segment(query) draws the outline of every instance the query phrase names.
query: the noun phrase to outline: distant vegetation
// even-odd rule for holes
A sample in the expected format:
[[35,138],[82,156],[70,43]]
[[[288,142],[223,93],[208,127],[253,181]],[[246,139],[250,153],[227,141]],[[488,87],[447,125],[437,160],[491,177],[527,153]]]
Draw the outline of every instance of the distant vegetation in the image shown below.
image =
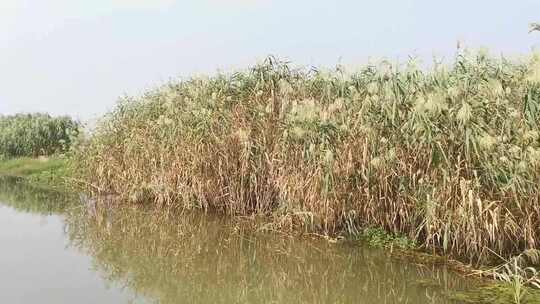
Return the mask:
[[61,153],[68,150],[73,136],[77,135],[79,127],[78,123],[69,117],[52,117],[47,114],[36,113],[38,114],[20,114],[9,116],[0,116],[0,158],[27,157],[48,156],[57,153]]
[[331,71],[298,69],[272,59],[243,72],[206,78],[196,78],[167,85],[142,96],[122,100],[114,111],[104,118],[89,142],[79,148],[76,158],[82,177],[98,189],[119,194],[128,202],[148,202],[167,207],[196,207],[221,211],[233,215],[266,214],[275,220],[275,228],[299,228],[331,234],[345,231],[356,233],[365,227],[377,227],[395,235],[404,235],[417,244],[467,260],[487,262],[499,256],[506,258],[540,245],[540,57],[536,55],[519,62],[482,54],[459,54],[452,66],[436,65],[429,71],[417,68],[413,62],[400,67],[385,63],[350,73],[341,68]]

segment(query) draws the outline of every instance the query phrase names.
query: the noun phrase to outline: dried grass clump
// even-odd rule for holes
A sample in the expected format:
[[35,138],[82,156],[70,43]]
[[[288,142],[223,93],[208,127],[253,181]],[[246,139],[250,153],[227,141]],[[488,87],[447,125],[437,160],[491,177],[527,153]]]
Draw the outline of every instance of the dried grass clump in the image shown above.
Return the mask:
[[356,73],[348,73],[339,68],[333,71],[294,69],[272,58],[244,72],[203,79],[196,78],[167,85],[140,97],[123,99],[114,111],[105,117],[91,139],[81,147],[76,159],[82,169],[81,173],[95,188],[120,194],[126,201],[137,202],[150,201],[161,207],[197,207],[216,210],[233,215],[269,214],[284,226],[299,226],[328,233],[368,226],[382,227],[389,232],[404,234],[420,244],[471,260],[487,260],[495,254],[508,257],[539,245],[540,237],[540,179],[540,57],[535,55],[523,62],[494,59],[484,54],[474,55],[460,54],[452,67],[437,66],[427,72],[415,68],[413,64],[400,68],[385,65],[381,67],[370,66]]

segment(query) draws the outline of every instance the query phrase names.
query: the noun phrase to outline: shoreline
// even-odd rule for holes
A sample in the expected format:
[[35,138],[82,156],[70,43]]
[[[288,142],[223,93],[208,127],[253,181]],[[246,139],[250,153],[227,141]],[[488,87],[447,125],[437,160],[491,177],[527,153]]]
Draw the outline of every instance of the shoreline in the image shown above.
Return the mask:
[[11,177],[23,179],[31,185],[56,190],[69,191],[70,187],[66,179],[68,167],[67,162],[68,162],[67,158],[56,156],[50,157],[41,157],[37,158],[23,157],[0,160],[0,176],[7,177]]
[[[471,265],[455,259],[448,255],[442,255],[434,252],[430,253],[405,237],[388,233],[381,228],[367,228],[359,229],[358,235],[343,236],[341,233],[334,237],[313,232],[302,232],[294,228],[288,233],[279,228],[269,230],[267,225],[275,224],[271,217],[258,215],[254,217],[236,216],[230,216],[235,220],[242,222],[253,229],[265,233],[281,233],[295,238],[300,237],[304,234],[310,238],[321,238],[333,244],[340,245],[350,243],[360,246],[365,246],[382,250],[388,254],[389,258],[425,267],[443,266],[454,273],[472,280],[477,283],[471,291],[450,296],[466,303],[489,303],[482,298],[487,296],[492,301],[502,296],[506,297],[512,295],[513,289],[512,285],[497,279],[487,273],[488,269],[476,268]],[[68,192],[74,188],[69,188],[66,176],[67,160],[58,158],[45,159],[34,159],[22,158],[0,163],[0,176],[20,178],[31,186]],[[526,288],[528,294],[534,295],[533,301],[539,293],[531,288]],[[217,211],[216,216],[228,216]],[[257,218],[265,218],[257,224]]]

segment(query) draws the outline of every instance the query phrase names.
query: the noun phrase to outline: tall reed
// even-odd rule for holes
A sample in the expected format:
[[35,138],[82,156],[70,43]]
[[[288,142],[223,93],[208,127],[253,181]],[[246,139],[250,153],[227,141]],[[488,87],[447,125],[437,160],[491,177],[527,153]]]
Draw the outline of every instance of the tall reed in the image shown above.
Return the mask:
[[339,67],[332,71],[298,69],[272,58],[243,72],[173,82],[138,97],[126,97],[102,121],[92,137],[80,147],[75,157],[82,176],[98,190],[117,193],[130,202],[151,202],[161,207],[197,207],[216,210],[233,215],[267,214],[283,229],[298,227],[331,233],[371,226],[381,227],[389,232],[404,234],[427,248],[436,249],[470,261],[486,261],[496,255],[508,257],[537,246],[540,239],[540,129],[540,58],[537,54],[524,61],[511,61],[486,54],[458,54],[452,66],[436,65],[428,72],[417,68],[413,61],[401,67],[385,63],[350,73]]
[[52,117],[47,114],[36,113],[34,114],[19,114],[8,116],[4,116],[0,115],[0,158],[5,158],[27,156],[47,156],[55,153],[67,151],[70,145],[72,137],[77,135],[79,127],[79,123],[68,117]]

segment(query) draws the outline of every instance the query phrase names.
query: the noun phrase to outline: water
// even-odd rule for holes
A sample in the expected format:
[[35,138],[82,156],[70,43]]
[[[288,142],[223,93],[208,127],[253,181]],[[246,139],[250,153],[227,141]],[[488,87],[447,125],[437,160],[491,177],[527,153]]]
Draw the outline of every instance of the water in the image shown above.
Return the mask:
[[332,243],[319,239],[292,237],[279,234],[259,233],[244,228],[246,224],[213,216],[194,213],[167,216],[149,210],[131,209],[93,209],[78,203],[76,199],[51,192],[28,187],[13,181],[0,181],[0,303],[259,303],[360,303],[364,304],[397,303],[452,303],[445,294],[471,287],[471,282],[442,267],[414,265],[392,259],[382,251],[365,248],[355,243]]

